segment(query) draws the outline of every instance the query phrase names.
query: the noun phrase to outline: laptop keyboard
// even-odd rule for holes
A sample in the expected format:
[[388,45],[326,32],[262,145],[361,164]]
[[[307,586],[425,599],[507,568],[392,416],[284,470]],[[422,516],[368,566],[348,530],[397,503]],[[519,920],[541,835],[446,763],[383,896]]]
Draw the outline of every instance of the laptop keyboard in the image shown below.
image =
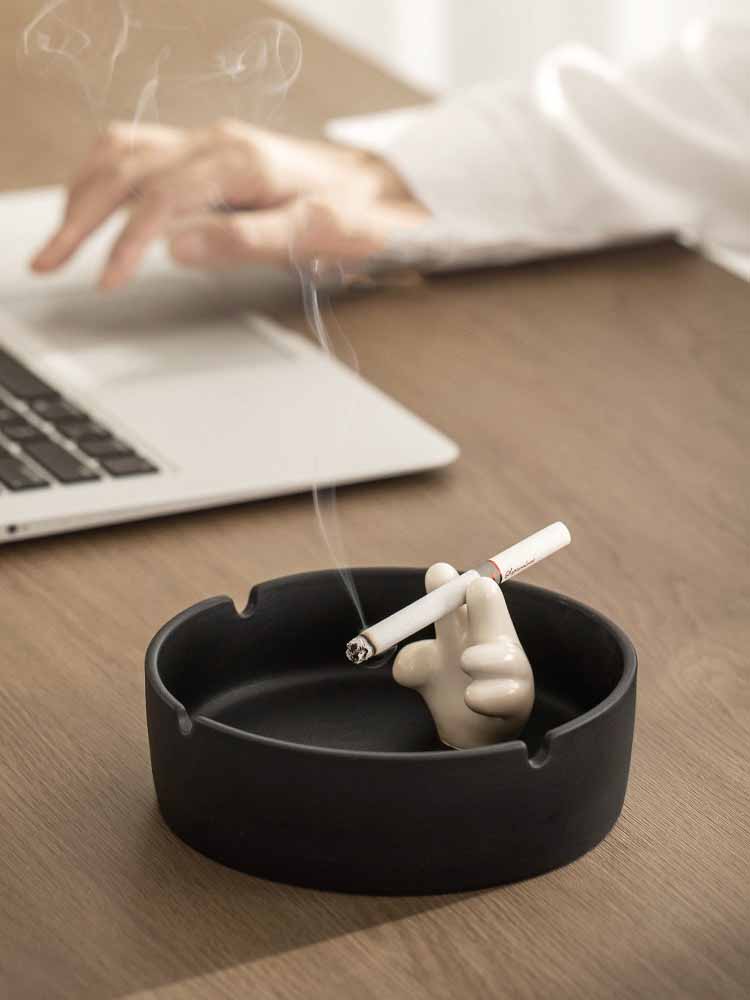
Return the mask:
[[0,400],[0,485],[13,492],[48,488],[54,483],[68,485],[113,477],[117,478],[156,473],[158,469],[126,442],[112,433],[109,429],[67,400],[10,354],[0,348],[0,386],[4,391]]

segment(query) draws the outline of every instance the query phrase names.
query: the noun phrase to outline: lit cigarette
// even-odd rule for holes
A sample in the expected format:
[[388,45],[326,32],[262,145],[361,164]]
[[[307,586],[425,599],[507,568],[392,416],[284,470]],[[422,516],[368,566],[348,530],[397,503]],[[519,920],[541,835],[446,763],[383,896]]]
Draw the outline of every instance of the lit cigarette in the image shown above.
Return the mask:
[[562,522],[556,522],[533,534],[489,559],[478,568],[470,570],[378,623],[367,628],[347,644],[346,655],[354,664],[359,664],[388,649],[459,608],[465,603],[468,587],[473,580],[482,577],[489,577],[499,584],[524,571],[569,544],[571,540],[570,532]]

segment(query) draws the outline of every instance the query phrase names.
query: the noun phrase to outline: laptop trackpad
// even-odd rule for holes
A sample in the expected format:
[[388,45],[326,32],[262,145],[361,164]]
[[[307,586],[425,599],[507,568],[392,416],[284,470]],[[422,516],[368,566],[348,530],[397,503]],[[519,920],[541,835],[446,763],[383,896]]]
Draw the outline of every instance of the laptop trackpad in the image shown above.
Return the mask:
[[151,380],[168,376],[171,383],[182,373],[190,376],[247,366],[254,368],[283,364],[293,359],[293,353],[262,319],[236,312],[228,315],[222,305],[203,296],[188,296],[183,281],[171,288],[163,280],[156,284],[144,283],[129,293],[103,296],[90,292],[14,302],[11,310],[23,323],[35,346],[36,361],[44,374],[85,390],[145,389]]

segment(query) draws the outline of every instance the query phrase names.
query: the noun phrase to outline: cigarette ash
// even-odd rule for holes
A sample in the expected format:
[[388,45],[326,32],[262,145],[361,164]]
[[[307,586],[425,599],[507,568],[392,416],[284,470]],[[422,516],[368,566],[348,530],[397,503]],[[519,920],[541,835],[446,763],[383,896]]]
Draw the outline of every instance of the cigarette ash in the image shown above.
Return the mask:
[[370,643],[363,636],[358,636],[347,643],[346,650],[346,655],[350,662],[358,665],[368,660],[372,657],[374,650]]

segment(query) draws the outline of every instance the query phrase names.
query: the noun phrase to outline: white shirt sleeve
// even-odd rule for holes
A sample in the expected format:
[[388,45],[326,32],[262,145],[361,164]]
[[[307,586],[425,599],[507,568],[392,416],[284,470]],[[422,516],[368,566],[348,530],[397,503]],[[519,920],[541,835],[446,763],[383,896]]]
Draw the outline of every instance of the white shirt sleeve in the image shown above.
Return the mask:
[[[619,69],[585,47],[567,47],[554,51],[541,62],[529,86],[487,83],[424,109],[413,109],[389,118],[382,138],[372,138],[360,122],[352,141],[386,157],[432,214],[432,222],[415,232],[400,234],[392,250],[403,258],[421,259],[434,267],[457,266],[472,261],[507,261],[577,250],[669,232],[688,243],[711,243],[742,251],[750,250],[750,23],[706,20],[690,24],[677,41],[650,59]],[[334,127],[333,136],[346,137]]]

